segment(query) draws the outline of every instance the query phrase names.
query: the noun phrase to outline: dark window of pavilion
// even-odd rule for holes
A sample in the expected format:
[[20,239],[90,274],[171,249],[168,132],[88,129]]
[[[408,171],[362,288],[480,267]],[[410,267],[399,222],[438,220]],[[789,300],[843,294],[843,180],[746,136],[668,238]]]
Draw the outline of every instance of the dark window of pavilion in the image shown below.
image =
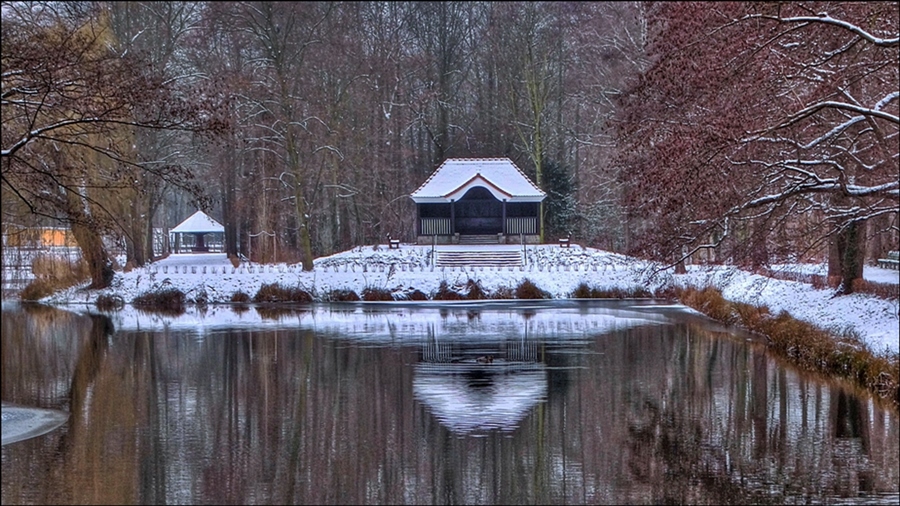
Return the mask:
[[494,234],[502,232],[503,228],[502,220],[503,212],[503,203],[496,199],[490,191],[482,187],[472,187],[456,204],[456,229],[461,234]]
[[421,218],[451,218],[451,203],[436,203],[434,204],[423,204],[419,206],[419,213]]

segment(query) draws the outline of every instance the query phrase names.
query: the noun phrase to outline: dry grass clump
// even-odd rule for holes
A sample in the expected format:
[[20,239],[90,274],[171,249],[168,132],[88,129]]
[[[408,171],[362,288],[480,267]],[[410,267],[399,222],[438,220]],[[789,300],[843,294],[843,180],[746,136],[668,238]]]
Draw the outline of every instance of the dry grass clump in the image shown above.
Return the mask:
[[240,258],[233,254],[228,254],[227,258],[230,262],[234,268],[236,268],[240,266]]
[[512,288],[504,286],[500,286],[495,290],[491,294],[491,298],[498,300],[509,300],[515,298],[515,292]]
[[873,295],[879,298],[890,300],[894,300],[900,298],[900,285],[896,284],[879,283],[862,279],[853,280],[853,293],[863,293]]
[[35,279],[26,286],[20,293],[21,300],[26,301],[36,301],[49,296],[53,294],[58,288],[56,284],[50,281],[41,279]]
[[739,318],[739,314],[734,309],[731,303],[725,299],[718,290],[712,287],[707,287],[701,290],[691,288],[683,290],[680,295],[682,303],[699,311],[716,320],[729,325],[737,323]]
[[253,298],[253,303],[279,303],[283,302],[302,303],[311,303],[313,300],[311,294],[297,287],[286,287],[277,283],[263,284]]
[[446,281],[441,281],[438,289],[432,298],[434,300],[442,300],[446,301],[461,300],[465,298],[462,295],[455,291],[450,289]]
[[668,284],[657,288],[653,293],[653,298],[659,300],[667,300],[674,301],[678,300],[678,294],[679,292],[677,288],[670,284]]
[[57,280],[61,282],[70,281],[74,284],[89,277],[90,273],[86,262],[82,258],[71,262],[69,259],[57,256],[41,254],[35,257],[32,263],[32,272],[37,278]]
[[121,296],[115,295],[100,295],[95,302],[95,306],[102,311],[106,311],[121,310],[125,304],[124,300]]
[[362,300],[360,297],[355,291],[346,289],[336,289],[329,292],[325,295],[325,300],[331,302],[354,302]]
[[575,289],[571,294],[571,298],[587,299],[592,298],[592,290],[590,286],[585,282],[581,282]]
[[418,301],[423,301],[428,300],[427,295],[421,291],[416,289],[407,295],[409,300]]
[[367,287],[363,289],[362,298],[363,301],[393,301],[394,299],[392,293],[388,290],[383,288],[373,287]]
[[132,305],[136,308],[148,311],[161,312],[171,314],[182,314],[185,310],[186,295],[178,289],[172,288],[156,291],[145,292],[139,295],[132,301]]
[[250,296],[244,292],[239,290],[233,293],[230,299],[230,302],[235,303],[243,303],[245,304],[250,302],[251,300]]
[[589,287],[586,283],[581,282],[571,294],[571,298],[594,299],[616,299],[639,298],[652,298],[653,294],[645,288],[640,286],[634,286],[630,288],[625,288],[615,287],[602,289]]
[[792,363],[804,369],[847,379],[892,404],[896,410],[900,407],[900,354],[889,357],[875,355],[864,345],[859,336],[848,330],[829,330],[795,319],[785,312],[773,316],[765,306],[757,307],[748,304],[728,302],[716,288],[708,287],[701,290],[690,288],[679,291],[683,303],[723,323],[740,325],[750,330],[766,336],[769,348]]
[[549,299],[551,298],[549,293],[541,289],[526,277],[515,289],[515,297],[518,299]]
[[482,300],[490,298],[489,294],[488,294],[478,282],[471,279],[469,279],[466,286],[467,292],[466,299],[471,300]]
[[86,262],[82,258],[71,262],[69,259],[51,255],[38,255],[32,262],[32,271],[36,278],[24,288],[20,294],[21,299],[27,301],[35,301],[51,295],[55,292],[71,287],[90,278],[90,273]]

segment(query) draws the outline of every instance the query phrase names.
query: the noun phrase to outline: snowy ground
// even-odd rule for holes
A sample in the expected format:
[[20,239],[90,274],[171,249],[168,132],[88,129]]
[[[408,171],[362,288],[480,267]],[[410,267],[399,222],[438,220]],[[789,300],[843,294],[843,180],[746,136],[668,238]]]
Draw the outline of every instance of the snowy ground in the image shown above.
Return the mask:
[[[204,293],[209,302],[227,302],[237,290],[253,296],[263,284],[276,283],[301,288],[320,298],[333,290],[346,289],[361,294],[366,287],[389,289],[399,298],[415,289],[431,296],[443,281],[461,291],[469,279],[476,280],[487,293],[502,287],[515,288],[525,277],[556,298],[567,298],[581,282],[600,289],[645,287],[650,290],[673,285],[702,287],[711,284],[721,289],[726,299],[768,306],[773,312],[786,311],[796,318],[827,328],[856,330],[875,353],[897,353],[900,346],[900,325],[898,300],[889,301],[866,295],[833,297],[833,290],[816,290],[806,283],[773,279],[722,266],[690,266],[687,275],[677,275],[647,262],[599,250],[577,246],[565,249],[555,245],[529,245],[524,252],[527,259],[523,267],[442,268],[433,266],[432,254],[459,249],[522,250],[522,246],[505,245],[456,247],[404,245],[400,249],[366,246],[318,259],[312,272],[303,272],[298,265],[262,265],[246,263],[236,268],[221,254],[192,254],[172,255],[147,267],[117,274],[110,289],[98,292],[89,292],[76,288],[52,296],[47,303],[92,303],[101,293],[116,294],[128,302],[141,293],[170,287],[181,289],[191,300]],[[884,283],[900,283],[900,272],[866,266],[865,278]],[[779,269],[805,273],[823,273],[824,265],[779,266]]]

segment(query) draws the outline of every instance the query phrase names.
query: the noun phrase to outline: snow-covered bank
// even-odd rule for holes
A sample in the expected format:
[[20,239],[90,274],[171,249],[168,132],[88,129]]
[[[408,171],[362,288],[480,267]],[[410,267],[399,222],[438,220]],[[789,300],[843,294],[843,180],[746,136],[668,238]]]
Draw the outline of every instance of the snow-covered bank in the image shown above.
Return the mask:
[[[270,265],[244,264],[235,269],[223,254],[195,254],[173,255],[147,267],[116,275],[110,289],[90,292],[76,288],[61,292],[47,299],[51,303],[93,303],[100,294],[120,295],[127,303],[143,292],[168,288],[180,289],[190,300],[204,295],[209,302],[226,302],[237,290],[253,296],[262,285],[273,283],[302,288],[320,299],[333,290],[352,290],[359,294],[366,288],[390,289],[398,299],[416,289],[430,295],[437,291],[442,282],[462,289],[470,279],[477,281],[485,291],[492,292],[502,287],[513,288],[526,278],[556,298],[567,298],[582,283],[601,289],[632,289],[640,286],[652,291],[671,286],[717,286],[729,300],[768,306],[773,312],[786,311],[796,318],[827,328],[854,329],[876,353],[897,353],[900,348],[900,323],[897,300],[890,301],[859,294],[833,298],[833,290],[817,290],[807,283],[779,280],[748,273],[732,267],[710,266],[692,266],[686,275],[677,275],[645,261],[590,248],[544,245],[523,247],[508,245],[466,247],[488,251],[508,250],[523,251],[524,265],[512,267],[436,267],[433,256],[461,247],[404,245],[399,249],[367,246],[315,260],[313,272],[303,272],[298,265]],[[874,273],[880,282],[900,282],[900,272],[867,269],[867,274]]]
[[[726,300],[768,307],[773,314],[784,310],[795,318],[812,323],[822,328],[839,330],[852,329],[860,335],[874,353],[897,353],[900,348],[900,324],[898,300],[886,300],[864,294],[856,294],[834,297],[834,290],[815,289],[808,283],[775,279],[750,273],[731,267],[707,267],[693,266],[687,275],[679,276],[679,282],[698,287],[711,285],[720,289]],[[880,278],[882,282],[891,282],[889,275],[882,269],[873,268],[872,273]],[[898,273],[892,281],[897,284]]]

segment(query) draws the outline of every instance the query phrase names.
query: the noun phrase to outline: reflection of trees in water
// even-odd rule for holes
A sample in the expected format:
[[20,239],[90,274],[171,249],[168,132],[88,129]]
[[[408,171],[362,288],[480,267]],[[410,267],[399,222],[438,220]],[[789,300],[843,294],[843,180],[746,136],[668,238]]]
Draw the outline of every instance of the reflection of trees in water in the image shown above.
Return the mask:
[[[237,330],[204,334],[128,332],[112,336],[93,320],[54,310],[27,319],[18,312],[3,318],[3,396],[55,408],[76,407],[71,426],[28,443],[53,446],[16,461],[22,473],[3,473],[4,504],[14,491],[33,486],[29,502],[388,503],[441,503],[786,502],[766,495],[770,489],[819,503],[826,494],[854,497],[859,490],[896,490],[898,462],[897,419],[839,390],[783,370],[758,350],[727,339],[711,339],[696,327],[643,327],[604,334],[564,348],[537,344],[534,350],[495,340],[496,357],[534,358],[548,368],[549,400],[534,407],[516,431],[457,437],[416,404],[412,390],[414,367],[425,356],[422,348],[365,347],[303,331]],[[485,343],[450,351],[445,356],[485,354]]]
[[[843,497],[857,497],[859,493],[896,490],[896,484],[883,478],[876,485],[865,443],[865,432],[873,423],[864,404],[839,389],[809,391],[807,382],[788,382],[788,376],[793,374],[777,367],[760,348],[735,347],[729,341],[704,339],[690,327],[688,339],[670,341],[669,364],[659,364],[666,377],[655,391],[648,389],[643,396],[643,406],[627,414],[628,479],[645,484],[650,501],[665,503],[783,503],[786,496],[815,501],[827,494]],[[808,420],[809,403],[819,406],[827,403],[831,406],[829,419]],[[739,376],[726,390],[710,379],[729,372]],[[852,438],[853,444],[845,444],[842,433]],[[716,347],[725,347],[726,354],[717,353]],[[717,363],[716,356],[722,356],[727,363]],[[896,427],[883,433],[897,432]]]

